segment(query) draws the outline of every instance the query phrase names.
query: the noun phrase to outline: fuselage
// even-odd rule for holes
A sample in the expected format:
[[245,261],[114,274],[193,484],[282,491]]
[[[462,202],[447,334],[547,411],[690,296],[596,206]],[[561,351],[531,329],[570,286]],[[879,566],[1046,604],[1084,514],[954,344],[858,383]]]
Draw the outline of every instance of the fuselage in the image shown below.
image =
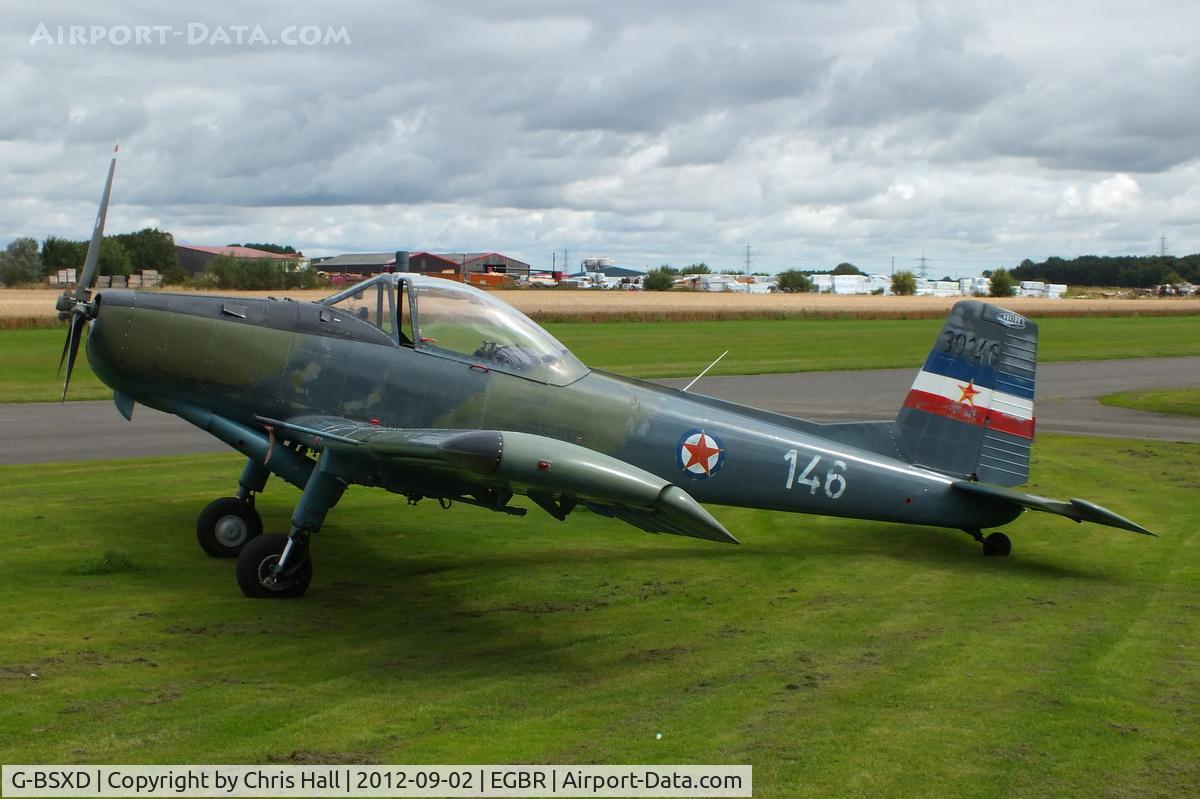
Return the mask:
[[630,463],[677,484],[701,502],[960,528],[990,528],[1010,521],[1019,513],[1007,504],[982,502],[950,488],[956,479],[829,436],[833,428],[593,370],[565,385],[553,385],[494,368],[476,358],[448,357],[433,347],[405,344],[368,323],[350,317],[332,325],[315,303],[112,290],[102,292],[86,351],[94,372],[110,387],[146,405],[167,410],[184,401],[253,427],[255,415],[282,420],[316,413],[394,427],[528,432],[574,443]]

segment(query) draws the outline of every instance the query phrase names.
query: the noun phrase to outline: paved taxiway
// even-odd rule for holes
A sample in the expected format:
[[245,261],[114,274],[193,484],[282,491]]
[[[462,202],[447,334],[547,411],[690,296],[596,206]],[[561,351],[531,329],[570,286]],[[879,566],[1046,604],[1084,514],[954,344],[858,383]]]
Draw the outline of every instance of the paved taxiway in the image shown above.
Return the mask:
[[[0,465],[229,451],[222,443],[177,418],[138,405],[131,424],[122,419],[110,401],[0,405]],[[1102,406],[1095,397],[1122,390],[1200,386],[1200,357],[1051,363],[1039,364],[1036,406],[1038,431],[1078,434],[1200,442],[1200,418],[1161,415]],[[706,377],[695,386],[695,391],[793,416],[821,421],[893,418],[912,381],[914,368],[884,370]],[[665,379],[660,383],[682,387],[688,379]]]

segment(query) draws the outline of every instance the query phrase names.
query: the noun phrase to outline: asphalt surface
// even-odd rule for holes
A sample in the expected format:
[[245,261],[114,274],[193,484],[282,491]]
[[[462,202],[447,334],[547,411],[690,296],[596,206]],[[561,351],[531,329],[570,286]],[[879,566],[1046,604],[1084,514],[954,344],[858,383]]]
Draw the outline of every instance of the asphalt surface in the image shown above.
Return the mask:
[[[176,417],[141,406],[136,407],[132,422],[126,422],[109,401],[0,405],[0,465],[230,451],[225,445]],[[1162,415],[1102,406],[1096,398],[1116,391],[1200,386],[1200,357],[1039,364],[1036,405],[1037,429],[1042,432],[1200,442],[1200,418]],[[815,421],[884,420],[894,417],[915,375],[914,368],[881,370],[705,377],[692,391]],[[683,387],[689,379],[664,379],[661,384]]]

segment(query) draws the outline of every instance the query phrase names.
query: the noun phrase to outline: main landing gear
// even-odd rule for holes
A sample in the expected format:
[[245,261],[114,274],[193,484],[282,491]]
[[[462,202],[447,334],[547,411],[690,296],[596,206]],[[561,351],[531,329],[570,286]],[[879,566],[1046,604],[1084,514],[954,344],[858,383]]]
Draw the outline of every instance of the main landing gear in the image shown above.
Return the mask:
[[236,496],[217,499],[210,503],[202,510],[197,519],[196,534],[199,545],[209,556],[230,558],[237,557],[247,542],[263,533],[263,525],[261,517],[255,508],[254,494],[262,491],[271,473],[267,468],[253,459],[248,459],[239,481],[239,488]]
[[1001,532],[994,532],[984,537],[979,529],[969,529],[964,530],[983,546],[983,555],[988,556],[1008,556],[1012,550],[1011,541],[1007,535]]
[[[292,598],[302,596],[306,591],[312,578],[312,565],[309,548],[311,534],[318,532],[329,509],[339,500],[347,485],[331,467],[332,453],[326,449],[322,454],[309,476],[291,519],[289,535],[272,534],[255,537],[243,546],[237,560],[236,571],[237,582],[243,593],[249,598]],[[264,468],[250,462],[243,474],[243,480],[251,467]]]
[[199,545],[211,557],[235,558],[247,543],[261,534],[263,530],[262,520],[254,505],[252,497],[225,497],[213,501],[202,510],[197,520],[196,533]]
[[248,543],[237,558],[236,577],[239,586],[245,595],[252,598],[292,598],[300,596],[306,592],[312,577],[312,562],[308,555],[308,534],[304,532],[303,536],[275,534],[262,535]]

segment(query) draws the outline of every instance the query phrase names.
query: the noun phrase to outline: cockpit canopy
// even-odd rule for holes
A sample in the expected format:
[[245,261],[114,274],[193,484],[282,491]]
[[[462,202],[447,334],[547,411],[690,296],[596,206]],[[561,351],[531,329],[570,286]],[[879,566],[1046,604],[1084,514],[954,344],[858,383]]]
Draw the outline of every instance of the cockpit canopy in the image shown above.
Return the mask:
[[322,300],[320,304],[357,318],[375,327],[403,346],[554,385],[567,385],[587,374],[588,369],[559,342],[534,322],[511,306],[480,290],[454,281],[410,273],[379,275]]

